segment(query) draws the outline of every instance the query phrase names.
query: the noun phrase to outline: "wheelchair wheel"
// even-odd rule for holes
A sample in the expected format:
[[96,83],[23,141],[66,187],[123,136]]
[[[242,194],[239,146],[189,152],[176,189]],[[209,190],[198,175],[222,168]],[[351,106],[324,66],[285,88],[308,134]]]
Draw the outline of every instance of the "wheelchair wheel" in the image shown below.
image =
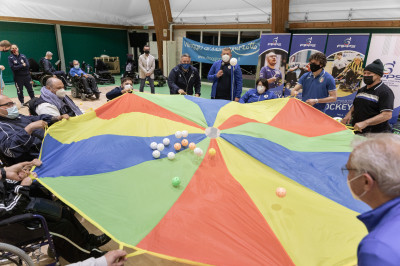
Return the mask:
[[53,76],[47,75],[43,75],[40,79],[40,84],[43,86],[45,86],[47,80],[51,77]]
[[96,93],[94,94],[96,99],[98,100],[100,97],[100,93]]
[[73,87],[71,89],[71,96],[75,98],[79,98],[80,96],[78,92],[77,88]]
[[24,251],[17,247],[4,243],[0,243],[0,265],[8,265],[12,264],[19,265],[26,265],[33,266],[35,265],[31,258]]
[[81,100],[84,101],[86,100],[86,94],[85,93],[81,93]]

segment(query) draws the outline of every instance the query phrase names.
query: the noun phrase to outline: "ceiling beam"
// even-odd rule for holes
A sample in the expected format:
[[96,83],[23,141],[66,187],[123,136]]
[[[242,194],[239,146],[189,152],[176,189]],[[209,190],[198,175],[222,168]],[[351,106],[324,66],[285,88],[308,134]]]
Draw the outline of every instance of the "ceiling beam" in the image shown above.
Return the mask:
[[283,33],[287,32],[287,28],[286,26],[289,20],[289,0],[272,0],[272,13],[271,18],[272,22],[271,31],[273,33]]
[[271,24],[258,24],[252,23],[246,24],[237,23],[233,24],[206,24],[208,25],[200,24],[178,24],[174,25],[174,29],[184,29],[188,30],[192,29],[205,30],[216,29],[214,30],[223,29],[251,29],[266,30],[270,30],[271,28]]
[[387,21],[353,21],[331,22],[307,22],[289,23],[290,30],[303,29],[322,29],[326,28],[335,29],[345,28],[349,29],[354,28],[396,28],[400,27],[400,20],[389,20]]
[[172,19],[171,11],[169,3],[169,0],[149,0],[150,5],[151,9],[157,41],[158,55],[159,68],[163,70],[163,41],[169,39],[169,27],[168,18]]
[[[52,24],[52,25],[56,24],[70,26],[90,27],[99,28],[121,29],[122,29],[126,30],[130,28],[129,26],[119,25],[106,24],[94,23],[79,22],[69,21],[51,20],[45,19],[40,19],[28,18],[16,17],[0,16],[0,21],[15,22],[31,23],[42,24]],[[143,26],[140,27],[143,28]]]

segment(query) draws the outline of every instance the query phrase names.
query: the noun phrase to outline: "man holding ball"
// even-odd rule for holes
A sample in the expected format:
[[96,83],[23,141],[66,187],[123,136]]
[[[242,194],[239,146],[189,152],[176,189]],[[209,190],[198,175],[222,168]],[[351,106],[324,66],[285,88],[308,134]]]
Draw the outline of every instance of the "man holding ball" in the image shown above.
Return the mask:
[[232,57],[231,49],[227,47],[222,49],[221,55],[222,59],[215,62],[210,69],[208,76],[208,80],[213,81],[211,96],[212,99],[221,99],[234,101],[238,102],[241,96],[242,90],[242,74],[240,66],[237,64],[237,60]]

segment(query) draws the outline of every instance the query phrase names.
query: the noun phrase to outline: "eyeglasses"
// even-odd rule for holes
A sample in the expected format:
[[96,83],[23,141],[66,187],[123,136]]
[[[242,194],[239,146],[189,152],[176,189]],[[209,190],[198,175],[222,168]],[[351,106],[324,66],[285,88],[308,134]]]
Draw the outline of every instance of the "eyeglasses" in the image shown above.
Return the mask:
[[345,164],[342,168],[341,166],[341,171],[343,176],[346,177],[347,177],[350,170],[357,170],[359,169],[351,168],[347,168],[347,167]]
[[7,102],[9,103],[1,104],[0,107],[4,106],[11,107],[15,105],[17,103],[13,102]]

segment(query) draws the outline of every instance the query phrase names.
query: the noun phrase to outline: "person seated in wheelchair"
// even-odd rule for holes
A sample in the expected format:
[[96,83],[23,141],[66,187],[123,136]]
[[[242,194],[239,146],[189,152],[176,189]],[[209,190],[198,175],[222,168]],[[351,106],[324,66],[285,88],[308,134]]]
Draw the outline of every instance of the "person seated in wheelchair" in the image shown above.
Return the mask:
[[121,86],[117,87],[110,91],[106,94],[106,98],[109,100],[111,100],[122,95],[126,93],[132,92],[133,88],[133,82],[132,78],[128,77],[125,77],[121,79]]
[[97,83],[94,77],[89,74],[85,73],[80,67],[79,61],[77,60],[73,60],[73,67],[70,69],[69,74],[71,78],[76,79],[83,83],[84,87],[86,91],[84,93],[92,95],[95,94],[97,99],[100,94],[100,91],[98,90]]
[[355,91],[357,87],[361,80],[361,77],[363,73],[363,61],[359,54],[352,61],[352,62],[348,64],[342,72],[337,76],[337,80],[342,82],[342,84],[340,84],[339,88],[345,91]]
[[[86,228],[82,225],[74,215],[74,211],[56,201],[53,201],[51,195],[47,196],[44,190],[40,192],[34,190],[38,188],[34,186],[36,181],[33,183],[32,178],[28,176],[36,177],[36,174],[28,171],[34,166],[40,166],[42,162],[39,160],[34,160],[30,162],[24,162],[8,167],[1,168],[0,189],[0,219],[2,220],[19,214],[30,213],[42,215],[46,221],[55,246],[56,252],[70,263],[87,259],[91,257],[97,258],[102,256],[106,253],[97,248],[104,245],[111,240],[108,236],[104,234],[97,236],[88,232]],[[6,232],[2,232],[1,235]]]
[[68,81],[66,73],[63,71],[58,71],[55,69],[50,61],[52,58],[53,53],[49,51],[47,53],[46,51],[46,56],[40,59],[40,65],[42,69],[45,74],[53,75],[53,77],[57,77],[60,79],[61,79],[65,86],[72,86],[72,84]]
[[46,114],[54,116],[60,116],[66,114],[71,117],[77,116],[82,114],[82,112],[78,106],[67,96],[62,81],[57,78],[52,78],[47,79],[46,86],[42,86],[41,92],[41,96],[29,102],[29,110],[32,115],[41,115]]

